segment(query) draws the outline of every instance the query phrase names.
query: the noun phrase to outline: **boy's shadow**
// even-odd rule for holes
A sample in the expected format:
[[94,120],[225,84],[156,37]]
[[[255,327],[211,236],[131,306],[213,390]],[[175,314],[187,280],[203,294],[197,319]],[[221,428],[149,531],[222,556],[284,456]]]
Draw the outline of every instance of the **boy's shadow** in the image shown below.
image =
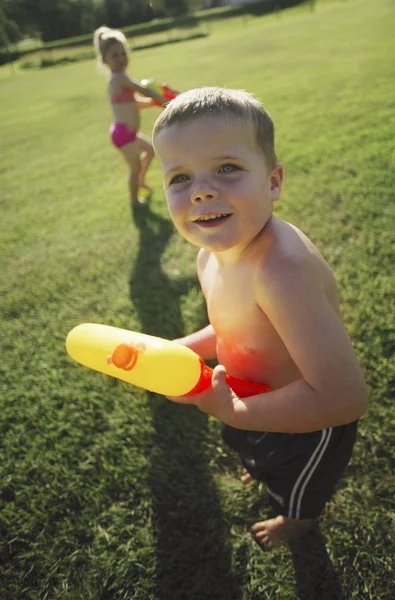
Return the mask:
[[[153,523],[157,549],[156,564],[157,589],[155,596],[156,600],[183,599],[187,598],[199,600],[204,598],[238,600],[241,596],[238,586],[231,573],[231,552],[228,535],[215,485],[208,467],[209,458],[206,451],[208,434],[207,417],[193,407],[170,402],[162,396],[151,394],[151,413],[154,432],[147,451],[150,458],[150,483],[153,501]],[[169,339],[184,335],[181,299],[192,287],[199,288],[196,276],[171,280],[162,267],[162,256],[166,246],[174,231],[174,227],[170,221],[152,212],[148,206],[136,208],[133,217],[140,234],[139,251],[133,266],[130,281],[130,297],[138,313],[142,332]],[[202,327],[207,322],[203,304],[199,318]]]
[[318,600],[326,598],[333,600],[346,600],[342,591],[340,581],[329,556],[326,549],[326,541],[317,524],[313,530],[303,535],[298,541],[291,543],[291,551],[292,559],[295,571],[296,587],[299,600]]
[[[170,279],[163,268],[164,263],[163,254],[167,244],[174,232],[174,227],[170,221],[151,211],[149,205],[142,205],[133,209],[133,219],[139,230],[140,236],[138,252],[134,262],[130,278],[130,297],[134,306],[137,311],[143,333],[151,335],[171,339],[184,335],[183,319],[180,302],[181,298],[192,288],[200,288],[195,276]],[[200,316],[204,317],[203,309]]]

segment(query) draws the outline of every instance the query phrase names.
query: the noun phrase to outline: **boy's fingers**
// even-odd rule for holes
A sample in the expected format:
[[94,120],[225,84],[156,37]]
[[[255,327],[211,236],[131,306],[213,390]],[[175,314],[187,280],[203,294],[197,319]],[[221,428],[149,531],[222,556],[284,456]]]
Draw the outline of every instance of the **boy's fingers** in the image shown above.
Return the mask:
[[[217,365],[213,371],[212,378],[211,382],[213,390],[218,390],[222,388],[229,390],[229,387],[226,381],[226,368],[222,365]],[[206,391],[201,393],[194,396],[179,396],[177,397],[165,395],[168,400],[178,403],[196,404],[200,407],[200,403],[199,399],[201,394],[205,398]]]
[[214,368],[212,378],[212,386],[215,390],[216,389],[220,386],[224,386],[225,384],[227,387],[226,378],[226,370],[224,366],[222,365],[218,365]]

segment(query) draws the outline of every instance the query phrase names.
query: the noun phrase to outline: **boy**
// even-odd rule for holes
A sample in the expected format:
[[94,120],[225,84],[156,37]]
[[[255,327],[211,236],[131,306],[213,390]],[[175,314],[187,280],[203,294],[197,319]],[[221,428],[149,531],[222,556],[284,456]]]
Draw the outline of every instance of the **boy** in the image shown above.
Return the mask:
[[[283,180],[283,167],[277,160],[274,147],[274,125],[269,115],[259,102],[246,92],[216,88],[201,88],[181,94],[167,106],[157,120],[153,132],[154,147],[161,165],[170,216],[181,235],[200,248],[197,260],[198,277],[206,300],[210,325],[177,341],[191,348],[205,359],[218,358],[210,390],[187,400],[221,421],[224,440],[240,454],[244,467],[243,481],[248,482],[252,478],[265,481],[275,517],[253,524],[252,531],[258,543],[271,548],[289,541],[312,526],[333,493],[336,484],[349,461],[356,435],[357,421],[367,408],[367,393],[363,375],[353,348],[341,320],[335,280],[327,264],[309,239],[294,226],[273,216],[273,203],[279,199]],[[226,371],[237,377],[270,385],[272,392],[239,399],[225,383]]]

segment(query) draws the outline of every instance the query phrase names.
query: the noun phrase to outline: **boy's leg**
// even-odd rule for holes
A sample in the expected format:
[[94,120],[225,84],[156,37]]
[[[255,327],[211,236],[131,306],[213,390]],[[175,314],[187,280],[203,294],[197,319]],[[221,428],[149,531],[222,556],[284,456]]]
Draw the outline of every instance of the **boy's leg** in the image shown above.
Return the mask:
[[[258,522],[251,527],[251,531],[258,543],[271,549],[292,541],[297,538],[306,531],[312,529],[316,523],[316,519],[289,519],[279,514],[277,517]],[[254,479],[245,467],[241,472],[241,480],[243,484],[247,485]]]
[[278,547],[285,544],[288,544],[297,539],[305,532],[313,528],[317,519],[291,519],[287,518],[282,515],[278,516],[268,520],[256,523],[251,527],[251,531],[258,543],[267,547],[270,549]]
[[248,434],[249,444],[244,446],[241,456],[247,471],[242,475],[246,483],[249,479],[248,475],[266,482],[271,505],[277,517],[253,524],[252,530],[257,542],[272,548],[294,539],[315,524],[325,505],[331,497],[340,478],[350,459],[356,435],[357,422],[308,434],[259,434],[255,432]]

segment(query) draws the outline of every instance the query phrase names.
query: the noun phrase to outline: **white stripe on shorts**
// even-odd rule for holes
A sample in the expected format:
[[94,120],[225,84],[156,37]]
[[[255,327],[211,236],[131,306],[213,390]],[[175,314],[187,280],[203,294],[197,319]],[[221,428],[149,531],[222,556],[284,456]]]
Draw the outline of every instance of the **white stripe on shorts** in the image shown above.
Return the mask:
[[300,518],[301,506],[306,486],[312,477],[322,458],[329,443],[332,433],[332,428],[322,430],[321,434],[321,438],[317,446],[303,470],[300,474],[292,490],[290,499],[288,515],[289,518]]

